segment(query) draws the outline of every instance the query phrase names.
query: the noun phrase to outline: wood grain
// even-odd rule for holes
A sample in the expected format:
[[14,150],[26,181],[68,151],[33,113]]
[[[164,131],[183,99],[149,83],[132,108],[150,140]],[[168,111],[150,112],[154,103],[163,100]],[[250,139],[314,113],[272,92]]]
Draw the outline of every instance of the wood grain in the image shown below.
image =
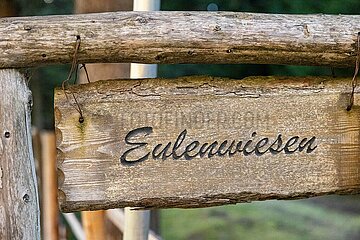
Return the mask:
[[76,36],[80,36],[82,41],[79,56],[80,63],[100,63],[123,62],[146,63],[241,63],[342,66],[353,66],[355,62],[355,50],[357,35],[360,30],[359,22],[360,16],[342,15],[293,15],[225,12],[126,12],[57,16],[6,18],[0,19],[0,68],[14,68],[71,62],[75,44]]
[[35,167],[32,150],[31,135],[31,120],[30,115],[32,103],[31,93],[27,86],[25,78],[14,70],[0,70],[0,93],[1,97],[0,104],[0,239],[4,240],[17,239],[40,239],[40,215],[35,171]]
[[[86,239],[95,239],[117,240],[122,238],[122,232],[114,226],[112,222],[107,219],[105,211],[99,210],[100,211],[82,212],[81,216],[84,228]],[[118,63],[114,64],[104,63],[106,64],[98,63],[93,64],[86,64],[87,73],[90,77],[89,81],[95,81],[108,79],[125,78],[129,78],[130,64]],[[132,0],[106,0],[102,1],[94,0],[75,0],[75,13],[106,12],[124,10],[132,10]],[[84,71],[79,71],[78,83],[82,84],[88,82],[87,76]]]
[[[354,194],[359,192],[360,186],[360,153],[359,142],[360,112],[358,90],[355,96],[355,105],[351,111],[346,111],[350,89],[350,79],[273,77],[254,77],[238,80],[207,77],[185,77],[174,80],[160,79],[102,81],[70,88],[79,103],[84,115],[84,123],[79,123],[79,115],[74,106],[74,99],[69,94],[70,104],[61,88],[55,91],[55,109],[59,175],[59,196],[60,206],[63,211],[95,210],[127,206],[145,208],[178,207],[182,208],[201,207],[269,199],[291,199],[336,193],[343,194]],[[176,151],[180,155],[191,142],[210,143],[218,141],[217,148],[225,140],[241,141],[254,140],[247,151],[237,151],[234,155],[216,153],[209,157],[209,152],[202,156],[186,158],[184,154],[176,160],[170,153],[177,138],[185,128],[188,132],[182,144]],[[147,142],[146,146],[129,154],[126,159],[133,161],[151,151],[157,144],[162,143],[164,147],[170,140],[172,144],[167,154],[171,156],[154,160],[152,155],[142,162],[120,162],[124,153],[133,147],[129,142]],[[263,138],[268,138],[267,148],[280,134],[283,141],[282,146],[289,144],[288,151],[268,151],[262,155],[250,150]],[[147,135],[139,134],[129,137],[129,141],[125,142],[126,135],[133,130],[142,127],[152,127],[152,132]],[[315,138],[311,146],[315,148],[309,152],[309,145],[300,151],[298,146],[301,139],[310,139]],[[299,137],[297,145],[291,144],[295,137]],[[186,154],[193,155],[200,147],[195,150]],[[266,148],[259,147],[258,152]]]

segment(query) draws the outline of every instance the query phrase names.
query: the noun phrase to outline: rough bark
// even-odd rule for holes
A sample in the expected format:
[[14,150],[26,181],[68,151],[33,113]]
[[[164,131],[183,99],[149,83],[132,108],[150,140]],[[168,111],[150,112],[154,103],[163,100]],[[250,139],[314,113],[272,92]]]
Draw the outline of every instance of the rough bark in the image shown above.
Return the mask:
[[[358,193],[360,189],[359,159],[360,99],[357,89],[355,96],[355,105],[351,111],[345,110],[349,101],[350,79],[271,77],[255,77],[242,80],[234,80],[204,77],[184,77],[176,80],[162,79],[105,81],[70,88],[83,111],[84,121],[79,123],[79,115],[74,106],[74,100],[68,91],[70,103],[61,89],[55,92],[55,107],[59,170],[60,176],[60,205],[63,211],[92,210],[126,206],[150,208],[179,207],[200,207],[270,199],[289,199],[336,193]],[[205,143],[209,146],[216,141],[214,153],[196,154]],[[187,134],[182,143],[174,150],[176,140],[185,129]],[[313,149],[300,150],[306,141],[314,139]],[[234,139],[234,145],[230,151],[234,152],[235,145],[237,150],[232,155],[224,152]],[[130,135],[131,131],[143,127],[152,127],[152,132],[135,131]],[[267,137],[266,148],[259,141]],[[150,153],[144,161],[128,162],[142,158]],[[163,156],[160,151],[171,143]],[[197,140],[198,147],[188,147]],[[127,151],[135,147],[139,148],[126,155]],[[285,144],[292,146],[286,149]]]
[[35,169],[32,150],[31,133],[31,120],[30,115],[32,102],[31,93],[28,88],[24,77],[14,70],[0,70],[0,94],[1,98],[0,105],[0,195],[0,239],[40,239],[40,221]]
[[25,67],[55,63],[67,63],[71,62],[75,44],[76,36],[80,36],[82,42],[79,55],[79,61],[85,63],[129,62],[146,63],[259,63],[340,66],[353,66],[355,61],[355,45],[359,28],[360,16],[342,15],[294,15],[218,12],[118,12],[96,14],[61,16],[32,17],[22,18],[6,18],[0,20],[0,68],[17,67]]

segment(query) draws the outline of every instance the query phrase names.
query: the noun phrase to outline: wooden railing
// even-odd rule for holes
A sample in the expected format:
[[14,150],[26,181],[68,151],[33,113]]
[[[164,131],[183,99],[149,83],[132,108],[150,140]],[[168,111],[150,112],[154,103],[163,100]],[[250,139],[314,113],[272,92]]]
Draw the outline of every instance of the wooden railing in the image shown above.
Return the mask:
[[[356,40],[360,31],[360,16],[341,15],[289,15],[222,12],[121,12],[113,13],[60,16],[5,18],[0,19],[0,68],[20,68],[51,64],[71,63],[73,56],[76,39],[81,38],[81,44],[78,56],[79,63],[131,62],[144,63],[201,63],[205,64],[216,63],[234,64],[239,63],[306,65],[319,65],[335,67],[346,67],[354,65],[356,57]],[[40,239],[39,210],[34,166],[30,136],[30,117],[31,101],[25,80],[15,70],[1,70],[0,75],[0,111],[2,119],[0,123],[1,136],[0,147],[1,160],[0,165],[0,239],[8,239],[12,237],[26,239]]]
[[342,15],[295,15],[219,12],[119,12],[79,15],[32,17],[8,18],[0,19],[0,68],[14,68],[36,66],[46,64],[67,63],[71,62],[77,36],[81,37],[81,47],[78,57],[80,62],[126,62],[149,63],[244,63],[339,66],[340,67],[353,66],[355,59],[355,44],[357,36],[360,31],[360,16]]

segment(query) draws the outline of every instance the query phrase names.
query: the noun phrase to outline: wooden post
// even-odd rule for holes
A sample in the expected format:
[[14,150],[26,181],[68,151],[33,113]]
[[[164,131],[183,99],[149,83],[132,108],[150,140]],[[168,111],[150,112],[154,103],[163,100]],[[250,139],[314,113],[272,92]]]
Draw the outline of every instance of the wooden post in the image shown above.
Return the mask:
[[105,237],[106,235],[104,223],[105,218],[105,214],[103,210],[98,210],[100,211],[86,211],[82,212],[82,222],[85,234],[86,239],[89,240],[106,239]]
[[58,215],[57,186],[56,159],[56,147],[55,136],[54,132],[49,132],[43,131],[40,136],[41,137],[42,153],[42,200],[43,222],[43,239],[49,239],[54,240],[58,239]]
[[0,239],[4,240],[11,239],[40,239],[40,234],[39,209],[34,161],[32,152],[31,131],[31,120],[30,115],[32,102],[31,93],[28,88],[25,80],[16,70],[0,70],[0,147]]
[[0,16],[4,17],[7,16],[16,16],[17,14],[16,8],[15,5],[16,4],[15,1],[9,0],[4,0],[0,1]]
[[[146,210],[132,211],[131,208],[125,208],[125,221],[124,240],[140,240],[148,238],[150,223],[150,211]],[[155,78],[157,75],[157,65],[155,64],[150,65],[142,64],[136,64],[132,63],[130,70],[130,78]],[[134,11],[156,11],[160,10],[160,0],[134,0]]]

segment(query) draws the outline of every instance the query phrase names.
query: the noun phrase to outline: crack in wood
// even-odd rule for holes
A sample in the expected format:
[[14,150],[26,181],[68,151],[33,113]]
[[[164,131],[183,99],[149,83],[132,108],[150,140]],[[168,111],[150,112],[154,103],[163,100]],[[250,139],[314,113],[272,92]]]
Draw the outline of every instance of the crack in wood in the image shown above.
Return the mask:
[[2,168],[0,166],[0,189],[4,188],[3,187],[2,184],[3,172]]

